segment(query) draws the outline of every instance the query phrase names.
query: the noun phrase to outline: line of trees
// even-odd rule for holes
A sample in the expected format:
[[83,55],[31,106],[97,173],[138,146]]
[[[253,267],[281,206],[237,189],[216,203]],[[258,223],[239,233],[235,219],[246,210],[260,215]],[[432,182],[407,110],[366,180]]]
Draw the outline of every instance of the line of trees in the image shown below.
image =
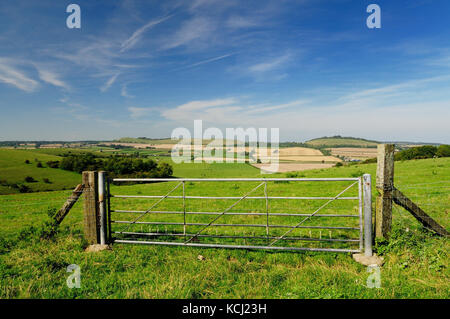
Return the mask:
[[424,145],[426,146],[415,147],[403,150],[395,154],[395,160],[403,160],[422,159],[438,157],[450,157],[450,145],[439,145],[438,147],[430,145]]
[[103,170],[109,172],[112,176],[133,177],[171,177],[173,174],[172,166],[167,163],[157,163],[152,159],[145,160],[138,158],[133,158],[121,156],[113,156],[106,158],[100,158],[91,153],[87,153],[85,154],[76,154],[63,158],[59,164],[59,168],[80,173],[84,171]]

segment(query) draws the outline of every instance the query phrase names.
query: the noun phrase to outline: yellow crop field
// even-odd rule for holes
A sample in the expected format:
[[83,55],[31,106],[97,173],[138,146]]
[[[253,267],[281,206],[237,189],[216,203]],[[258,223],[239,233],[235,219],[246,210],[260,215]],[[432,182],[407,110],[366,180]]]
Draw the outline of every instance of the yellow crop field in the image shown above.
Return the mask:
[[299,156],[321,156],[323,155],[320,150],[310,148],[298,147],[292,147],[290,148],[281,148],[279,152],[281,157],[282,156],[290,156],[294,155]]

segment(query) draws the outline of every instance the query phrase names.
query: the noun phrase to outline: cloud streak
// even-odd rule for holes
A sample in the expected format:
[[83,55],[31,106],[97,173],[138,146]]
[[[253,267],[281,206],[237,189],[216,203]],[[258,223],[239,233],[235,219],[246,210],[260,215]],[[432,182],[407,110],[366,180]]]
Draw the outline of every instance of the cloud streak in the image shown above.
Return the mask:
[[231,16],[226,22],[226,26],[233,29],[248,28],[255,27],[260,25],[260,23],[254,19],[246,17],[240,16]]
[[193,101],[183,104],[171,109],[162,111],[161,114],[164,118],[175,121],[190,121],[196,119],[203,119],[207,121],[217,121],[221,124],[228,124],[256,116],[267,115],[267,113],[302,106],[308,102],[304,100],[298,100],[283,104],[267,105],[247,105],[240,103],[239,98],[228,98],[224,99],[202,100]]
[[61,80],[57,74],[51,71],[42,69],[42,68],[37,67],[40,79],[45,82],[57,87],[63,88],[67,90],[71,89],[70,88],[68,84]]
[[230,53],[232,54],[228,54],[212,58],[208,59],[195,63],[185,66],[175,70],[175,71],[187,69],[206,64],[224,59],[234,55],[234,53]]
[[265,61],[261,63],[255,64],[249,67],[248,68],[249,71],[253,73],[262,73],[272,71],[282,66],[287,62],[288,62],[291,57],[291,55],[290,54],[286,54],[279,57]]
[[160,19],[152,20],[140,28],[135,31],[130,37],[121,44],[121,47],[120,52],[122,53],[132,48],[138,43],[142,36],[146,31],[163,22],[171,18],[174,15],[170,15]]
[[186,45],[195,40],[199,40],[201,39],[206,40],[215,30],[215,25],[211,19],[204,17],[195,17],[183,23],[181,26],[169,39],[164,41],[162,48],[165,50],[172,49],[176,48],[180,46]]
[[127,85],[123,85],[121,91],[121,96],[127,98],[134,98],[135,96],[129,94],[128,92]]
[[39,87],[39,83],[35,80],[26,75],[26,73],[20,70],[13,66],[14,61],[8,59],[0,58],[0,81],[7,84],[12,85],[21,90],[25,92],[30,93],[34,91]]
[[115,73],[109,80],[104,84],[105,85],[100,88],[101,92],[106,92],[115,82],[120,73]]

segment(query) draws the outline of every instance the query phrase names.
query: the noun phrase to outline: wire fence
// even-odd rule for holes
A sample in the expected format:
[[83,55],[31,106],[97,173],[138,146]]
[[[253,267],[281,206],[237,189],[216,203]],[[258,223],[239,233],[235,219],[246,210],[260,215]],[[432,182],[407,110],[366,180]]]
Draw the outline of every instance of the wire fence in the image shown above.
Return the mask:
[[[405,194],[411,200],[425,211],[429,215],[445,228],[450,226],[449,212],[450,214],[450,180],[439,180],[439,181],[416,183],[396,183],[395,187]],[[393,204],[393,222],[398,227],[404,229],[421,228],[422,226],[411,214],[401,207]]]
[[[216,198],[214,203],[203,198],[196,198],[200,194],[195,192],[191,197],[184,197],[195,210],[191,210],[187,207],[186,215],[187,227],[195,232],[177,232],[180,226],[184,226],[185,220],[177,220],[174,213],[169,211],[154,211],[151,215],[168,216],[169,223],[182,223],[182,225],[139,224],[135,223],[130,231],[117,234],[126,235],[130,238],[145,237],[165,239],[164,235],[171,231],[171,239],[196,234],[199,228],[209,224],[205,220],[205,216],[217,216],[221,214],[220,208],[224,207],[232,200],[237,200],[240,196],[222,196],[228,198]],[[318,220],[333,219],[332,210],[343,210],[341,218],[352,218],[359,205],[347,206],[340,199],[334,201],[333,206],[327,207],[315,215],[308,223],[309,228],[296,227],[294,236],[285,236],[317,243],[319,248],[324,248],[326,243],[341,243],[348,239],[350,244],[358,244],[360,225],[341,226],[355,229],[340,229],[336,221],[319,225]],[[403,192],[420,207],[443,226],[448,227],[450,223],[449,215],[450,211],[450,180],[440,180],[431,182],[415,183],[397,183],[396,188]],[[72,190],[0,195],[0,214],[11,218],[18,216],[36,214],[36,220],[40,214],[45,214],[48,209],[59,209],[73,192]],[[269,218],[274,222],[285,221],[294,222],[301,218],[308,217],[318,205],[312,200],[308,200],[305,194],[297,194],[287,191],[288,196],[281,196],[290,188],[293,184],[284,185],[283,181],[279,181],[279,186],[271,188],[270,211]],[[237,218],[248,216],[256,223],[264,223],[265,212],[264,193],[247,198],[240,203],[239,210],[231,210],[224,219],[224,224],[232,220],[225,220],[233,216]],[[144,185],[135,185],[131,187],[114,186],[115,192],[119,189],[130,192],[134,189],[138,189],[136,198],[130,197],[121,199],[122,209],[115,207],[115,212],[121,216],[141,214],[150,200],[156,199],[138,193],[147,191]],[[403,208],[393,205],[393,218],[398,227],[407,228],[421,227],[419,223]],[[280,227],[269,227],[271,236],[267,236],[263,228],[263,234],[259,231],[246,232],[243,237],[252,237],[256,239],[274,240],[281,236],[283,230],[290,229],[281,222]],[[209,238],[230,239],[234,236],[242,235],[242,231],[238,229],[227,229],[224,235],[220,233],[217,226],[209,234]],[[166,209],[182,199],[182,195],[178,195],[173,198],[166,198]],[[227,191],[236,194],[244,188],[236,181]],[[318,195],[323,189],[311,187],[312,198]],[[326,201],[333,197],[330,192],[320,200]],[[196,240],[205,239],[205,234],[197,234]],[[75,209],[81,209],[80,200],[76,205]],[[348,234],[354,230],[356,235],[352,237]],[[317,226],[330,227],[318,230]],[[194,186],[186,182],[186,188]],[[244,238],[248,243],[251,238]],[[153,223],[158,220],[148,220]],[[376,205],[373,197],[374,209]],[[302,200],[301,206],[297,203]],[[4,228],[8,225],[3,222]],[[221,228],[230,228],[225,225]],[[348,214],[349,208],[352,213]],[[160,187],[158,191],[164,190]],[[322,216],[324,212],[327,216]],[[351,198],[356,197],[352,194]],[[141,233],[146,235],[135,234]]]

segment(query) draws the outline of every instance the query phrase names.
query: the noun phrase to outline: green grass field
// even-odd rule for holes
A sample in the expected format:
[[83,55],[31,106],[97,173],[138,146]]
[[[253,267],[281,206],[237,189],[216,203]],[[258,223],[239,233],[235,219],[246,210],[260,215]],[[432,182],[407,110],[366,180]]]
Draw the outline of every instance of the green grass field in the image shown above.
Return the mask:
[[[80,183],[80,175],[76,173],[58,169],[48,168],[46,162],[60,160],[60,157],[30,150],[22,150],[0,149],[0,179],[3,183],[0,186],[0,194],[4,194],[19,193],[19,190],[10,186],[12,184],[23,184],[30,188],[33,192],[40,191],[71,189]],[[27,176],[33,177],[35,181],[30,183],[24,182]],[[37,167],[37,162],[41,162],[43,166],[42,168]],[[30,165],[24,162],[29,159]],[[48,182],[43,182],[46,177]]]
[[[111,149],[100,151],[96,148],[90,148],[88,149],[40,149],[24,150],[0,149],[0,183],[0,195],[8,194],[19,193],[19,189],[9,186],[15,184],[23,184],[30,188],[31,192],[63,190],[73,189],[76,185],[80,183],[81,175],[77,173],[47,167],[46,162],[61,160],[63,156],[70,154],[77,154],[91,152],[98,156],[110,156],[115,152],[119,154],[132,154],[136,152],[136,149],[125,149],[117,150]],[[250,177],[255,176],[259,174],[259,170],[247,164],[208,164],[204,163],[192,164],[187,164],[183,163],[179,164],[173,163],[169,156],[160,156],[168,152],[157,150],[139,150],[140,155],[151,155],[150,158],[169,163],[174,169],[174,176],[181,177]],[[24,182],[27,176],[33,177],[36,182]],[[36,167],[38,162],[42,162],[43,168]],[[49,179],[49,183],[44,182],[45,177]],[[31,164],[24,163],[27,159]]]
[[[367,268],[353,261],[349,253],[279,252],[115,244],[110,251],[95,253],[84,252],[85,243],[82,234],[82,202],[77,203],[62,224],[58,235],[52,240],[41,240],[30,230],[30,226],[39,227],[47,218],[47,210],[60,207],[70,192],[59,191],[42,193],[0,195],[0,298],[450,298],[449,247],[448,239],[437,237],[422,229],[419,223],[401,208],[394,208],[392,240],[388,243],[380,243],[374,248],[387,260],[381,270],[381,289],[366,288]],[[414,200],[444,227],[449,228],[450,172],[450,158],[396,162],[395,186]],[[181,164],[173,166],[176,177],[260,177],[258,170],[246,164]],[[359,164],[334,168],[300,172],[297,177],[355,177],[365,173],[375,174],[375,164]],[[325,187],[290,183],[269,185],[272,194],[337,194],[344,184],[329,184]],[[186,187],[191,194],[243,194],[252,186],[236,183],[215,185],[195,183]],[[112,194],[160,194],[169,189],[167,183],[124,186],[112,186]],[[69,289],[66,285],[66,268],[70,263],[81,266],[81,289]],[[152,202],[112,199],[115,207],[146,209]],[[224,204],[217,202],[210,204],[192,201],[189,208],[201,211],[220,209]],[[290,204],[285,207],[274,204],[273,209],[304,209],[316,207],[319,203],[306,203],[301,206]],[[254,211],[261,208],[255,202],[237,208]],[[354,209],[355,203],[334,207],[335,211]],[[173,208],[180,204],[168,202],[164,208]],[[265,175],[265,177],[286,176],[283,174]],[[199,260],[198,255],[204,256],[204,260]]]

